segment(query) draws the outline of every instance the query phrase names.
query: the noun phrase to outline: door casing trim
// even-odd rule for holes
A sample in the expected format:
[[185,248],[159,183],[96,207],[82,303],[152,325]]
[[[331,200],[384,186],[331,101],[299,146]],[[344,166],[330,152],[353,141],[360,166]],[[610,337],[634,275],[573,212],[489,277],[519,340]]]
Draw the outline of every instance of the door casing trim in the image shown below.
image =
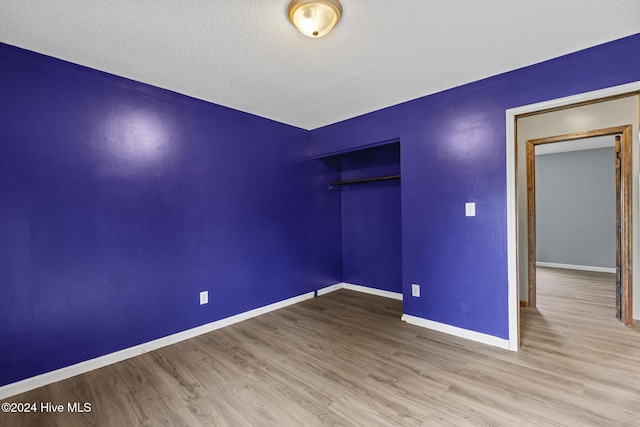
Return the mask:
[[535,201],[536,197],[535,172],[536,159],[534,150],[536,146],[551,143],[573,141],[602,136],[621,136],[621,163],[622,182],[620,190],[622,195],[621,235],[622,257],[623,320],[626,326],[633,323],[632,312],[632,220],[631,212],[632,208],[631,194],[632,160],[632,137],[631,133],[632,125],[619,126],[534,139],[526,141],[527,210],[528,236],[528,306],[536,309],[536,228]]
[[509,336],[509,349],[516,352],[519,347],[519,311],[520,305],[518,284],[517,221],[516,176],[516,118],[520,116],[558,109],[562,109],[585,103],[595,103],[600,102],[618,97],[629,96],[640,91],[640,82],[631,83],[546,101],[522,106],[505,110],[506,126],[506,181],[507,203],[507,265]]

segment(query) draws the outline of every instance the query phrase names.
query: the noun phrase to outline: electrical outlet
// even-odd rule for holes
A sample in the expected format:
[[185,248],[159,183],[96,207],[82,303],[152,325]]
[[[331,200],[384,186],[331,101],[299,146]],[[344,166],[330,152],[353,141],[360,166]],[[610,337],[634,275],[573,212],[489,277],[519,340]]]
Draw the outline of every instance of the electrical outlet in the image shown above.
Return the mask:
[[200,294],[200,305],[203,305],[208,303],[208,291],[201,291]]
[[415,297],[420,297],[420,285],[416,284],[412,284],[412,296]]

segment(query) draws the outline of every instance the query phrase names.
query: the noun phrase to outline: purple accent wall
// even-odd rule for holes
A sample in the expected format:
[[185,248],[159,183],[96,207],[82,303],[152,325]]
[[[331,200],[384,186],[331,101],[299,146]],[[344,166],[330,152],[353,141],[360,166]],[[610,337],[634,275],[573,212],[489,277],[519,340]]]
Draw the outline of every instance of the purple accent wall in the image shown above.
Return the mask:
[[[382,141],[396,139],[401,140],[402,208],[402,240],[404,313],[506,339],[508,339],[505,109],[604,88],[640,80],[640,34],[609,43],[374,112],[311,131],[309,156],[340,152]],[[477,217],[464,217],[464,202],[476,202]],[[412,283],[422,284],[422,298],[412,298],[410,288]]]
[[[339,199],[326,191],[325,183],[338,177],[336,170],[323,162],[307,160],[307,131],[2,44],[0,48],[0,386],[142,343],[339,282],[341,273]],[[199,306],[199,291],[208,289],[210,304]]]
[[[341,187],[342,219],[342,281],[394,292],[402,293],[402,237],[400,208],[401,204],[400,180],[393,180],[345,185]],[[344,181],[400,174],[400,150],[399,143],[357,151],[339,156],[341,163],[341,177]]]
[[[0,44],[0,386],[109,353],[339,282],[342,276],[341,193],[326,191],[326,184],[338,179],[340,166],[327,159],[306,159],[390,140],[401,140],[401,172],[402,284],[405,313],[503,338],[508,338],[505,165],[505,109],[640,80],[640,35],[633,36],[402,104],[309,132],[247,114],[5,45]],[[476,201],[477,217],[464,217],[464,202]],[[422,299],[410,297],[410,283],[422,284]],[[198,306],[198,292],[207,289],[210,304]]]

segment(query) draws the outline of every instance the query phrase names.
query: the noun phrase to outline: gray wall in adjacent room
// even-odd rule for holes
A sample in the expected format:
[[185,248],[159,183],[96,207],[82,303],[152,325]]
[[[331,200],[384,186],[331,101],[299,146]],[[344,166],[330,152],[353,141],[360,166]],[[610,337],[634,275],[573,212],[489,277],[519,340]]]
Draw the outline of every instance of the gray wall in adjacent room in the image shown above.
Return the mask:
[[615,183],[614,150],[612,147],[542,155],[536,156],[536,215],[537,237],[537,262],[543,262],[598,267],[615,268]]

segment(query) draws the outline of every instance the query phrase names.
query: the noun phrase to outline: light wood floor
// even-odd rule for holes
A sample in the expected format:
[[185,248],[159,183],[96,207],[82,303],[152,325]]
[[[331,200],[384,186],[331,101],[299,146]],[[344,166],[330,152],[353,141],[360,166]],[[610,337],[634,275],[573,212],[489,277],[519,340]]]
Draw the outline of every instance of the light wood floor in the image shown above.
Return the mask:
[[615,321],[611,275],[539,268],[538,310],[522,309],[522,349],[517,354],[413,326],[400,321],[401,302],[345,290],[338,291],[165,348],[11,398],[8,402],[90,402],[93,411],[82,414],[0,414],[0,425],[5,426],[225,426],[311,426],[315,425],[410,426],[452,426],[483,425],[640,426],[640,333]]

